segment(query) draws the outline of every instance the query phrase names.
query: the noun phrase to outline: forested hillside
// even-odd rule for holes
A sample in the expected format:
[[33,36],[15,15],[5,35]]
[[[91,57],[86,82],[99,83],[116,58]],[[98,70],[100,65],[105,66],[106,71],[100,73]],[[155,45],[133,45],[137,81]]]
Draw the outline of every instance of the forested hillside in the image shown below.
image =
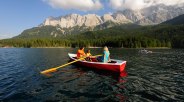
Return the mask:
[[89,31],[84,33],[78,34],[72,34],[59,37],[55,38],[51,38],[47,37],[43,38],[22,38],[24,37],[2,40],[0,41],[0,45],[3,46],[24,47],[77,47],[81,46],[90,47],[100,47],[104,46],[115,47],[136,48],[140,48],[145,47],[143,48],[154,47],[165,47],[180,48],[184,48],[184,25],[174,25],[176,26],[170,25],[166,25],[146,26],[142,27],[134,25],[124,25],[120,26],[116,26],[108,29],[96,31]]
[[181,15],[170,20],[164,22],[161,24],[168,24],[177,25],[184,24],[184,14],[182,15]]

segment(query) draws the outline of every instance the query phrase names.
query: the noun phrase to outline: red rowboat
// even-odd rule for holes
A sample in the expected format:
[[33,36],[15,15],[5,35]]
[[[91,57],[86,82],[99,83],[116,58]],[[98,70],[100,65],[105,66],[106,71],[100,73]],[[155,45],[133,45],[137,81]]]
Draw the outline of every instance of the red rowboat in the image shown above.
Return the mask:
[[[95,68],[99,69],[112,71],[117,72],[123,72],[125,68],[126,62],[126,61],[111,59],[111,62],[107,63],[99,62],[95,59],[97,58],[91,58],[92,61],[81,60],[76,62],[74,62],[78,65],[82,65],[80,66]],[[77,60],[76,56],[77,56],[76,54],[68,53],[69,57],[72,61]]]

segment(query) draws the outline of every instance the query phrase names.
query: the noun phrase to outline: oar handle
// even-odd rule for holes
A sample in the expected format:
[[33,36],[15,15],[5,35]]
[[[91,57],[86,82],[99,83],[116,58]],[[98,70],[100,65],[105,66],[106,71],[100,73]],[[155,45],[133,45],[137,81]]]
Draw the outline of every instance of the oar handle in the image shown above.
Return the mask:
[[87,57],[84,57],[73,61],[60,66],[56,67],[56,69],[60,69],[58,68],[64,67],[68,65],[76,62],[86,58]]

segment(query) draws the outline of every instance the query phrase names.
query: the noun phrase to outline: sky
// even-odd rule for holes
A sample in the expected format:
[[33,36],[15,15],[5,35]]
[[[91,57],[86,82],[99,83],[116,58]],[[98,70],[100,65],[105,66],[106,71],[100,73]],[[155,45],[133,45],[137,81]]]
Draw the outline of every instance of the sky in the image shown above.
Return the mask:
[[162,3],[168,5],[173,5],[177,4],[184,3],[184,0],[1,0],[0,5],[0,39],[9,38],[19,35],[20,33],[26,29],[27,29],[38,26],[40,24],[47,18],[51,16],[56,17],[74,13],[83,15],[91,13],[95,14],[102,15],[106,13],[112,13],[120,10],[129,9],[134,9],[132,10],[140,9],[154,5],[160,4]]

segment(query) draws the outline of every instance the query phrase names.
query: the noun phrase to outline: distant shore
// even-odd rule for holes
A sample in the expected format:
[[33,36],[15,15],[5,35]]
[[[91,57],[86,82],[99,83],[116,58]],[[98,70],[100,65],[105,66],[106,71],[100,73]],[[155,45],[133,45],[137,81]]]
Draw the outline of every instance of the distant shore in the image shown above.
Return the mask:
[[[111,48],[117,48],[130,49],[171,49],[173,48],[165,47],[155,47],[141,48],[131,48],[117,47],[108,47]],[[32,48],[72,48],[74,47],[29,47]],[[1,48],[27,48],[25,47],[13,47],[7,46],[9,47],[5,46],[7,47],[0,47]],[[87,48],[104,48],[102,47],[84,47]],[[79,48],[80,47],[76,47],[74,48]]]
[[123,48],[126,49],[171,49],[173,48],[165,47],[150,47],[146,48]]

